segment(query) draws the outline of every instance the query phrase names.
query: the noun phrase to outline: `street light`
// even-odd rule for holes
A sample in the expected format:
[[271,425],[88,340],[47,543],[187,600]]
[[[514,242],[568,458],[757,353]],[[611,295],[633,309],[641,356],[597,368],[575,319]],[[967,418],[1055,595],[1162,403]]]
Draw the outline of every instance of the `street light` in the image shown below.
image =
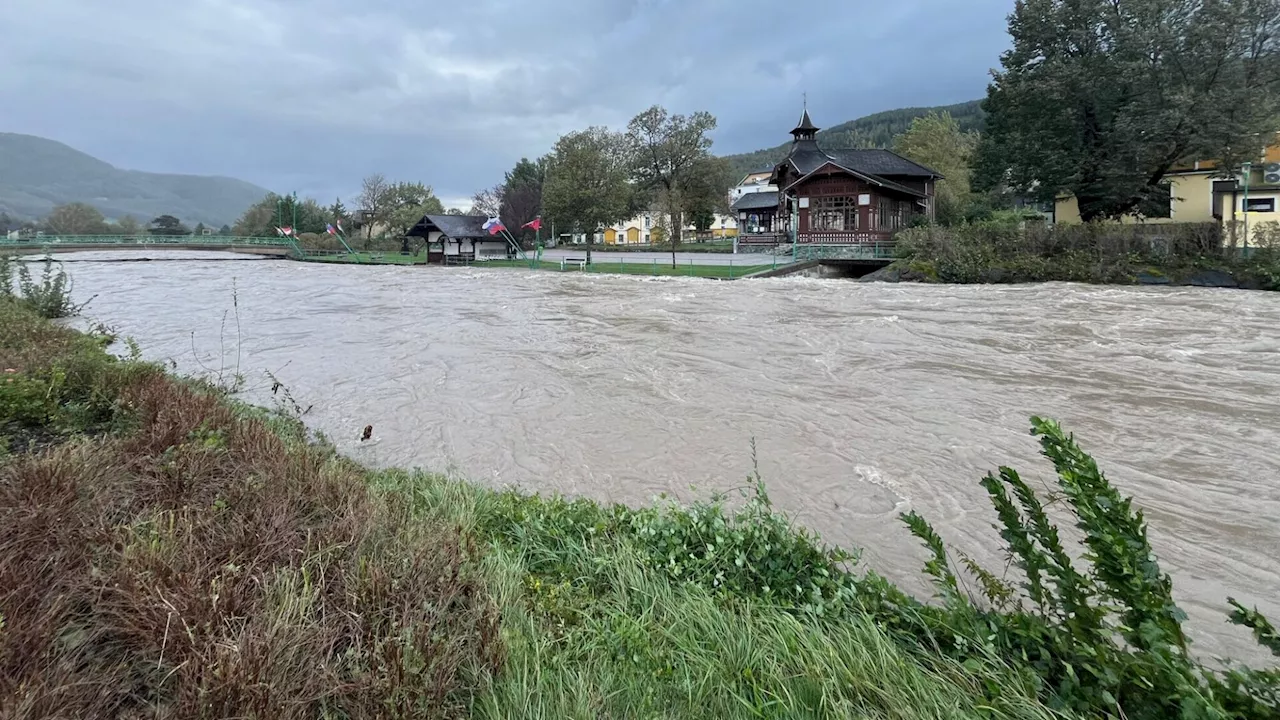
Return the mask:
[[1243,180],[1243,201],[1244,229],[1244,248],[1246,257],[1249,244],[1249,190],[1252,161],[1247,161],[1242,164]]

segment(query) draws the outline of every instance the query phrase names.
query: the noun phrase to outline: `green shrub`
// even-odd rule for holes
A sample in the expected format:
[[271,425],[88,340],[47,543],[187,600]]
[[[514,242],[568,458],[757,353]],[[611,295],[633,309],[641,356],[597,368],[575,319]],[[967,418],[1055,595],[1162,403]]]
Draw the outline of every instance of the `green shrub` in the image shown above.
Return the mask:
[[726,508],[723,497],[685,508],[671,503],[622,513],[621,528],[648,557],[650,562],[678,581],[689,581],[727,594],[756,596],[821,615],[846,606],[853,594],[854,580],[843,566],[856,559],[852,554],[822,546],[814,535],[794,526],[786,517],[774,511],[761,480],[756,476],[753,489],[742,493],[743,505],[733,511]]
[[0,300],[14,299],[15,291],[13,281],[13,261],[9,255],[0,255]]
[[[984,608],[960,592],[940,538],[923,519],[913,514],[903,519],[932,553],[925,569],[940,588],[943,608],[916,607],[915,612],[879,615],[902,634],[960,659],[996,657],[1035,670],[1052,705],[1088,714],[1115,715],[1130,718],[1273,718],[1280,714],[1280,672],[1234,669],[1221,674],[1192,659],[1182,625],[1186,616],[1173,600],[1171,578],[1160,569],[1148,539],[1144,514],[1112,486],[1091,458],[1054,422],[1033,418],[1033,431],[1057,472],[1059,487],[1083,537],[1085,570],[1078,570],[1036,493],[1013,469],[1005,468],[981,481],[993,503],[1010,561],[1025,577],[1017,594],[1004,582],[967,559],[963,564],[978,577],[989,607]],[[1233,602],[1233,621],[1253,628],[1260,642],[1275,651],[1280,641],[1267,619]]]
[[[14,262],[7,256],[0,258],[0,299],[15,299],[31,308],[45,318],[62,318],[78,314],[88,302],[77,304],[71,298],[72,285],[69,277],[51,255],[46,255],[42,262],[43,268],[38,280],[33,276],[27,262]],[[13,267],[16,263],[17,287],[13,281]]]

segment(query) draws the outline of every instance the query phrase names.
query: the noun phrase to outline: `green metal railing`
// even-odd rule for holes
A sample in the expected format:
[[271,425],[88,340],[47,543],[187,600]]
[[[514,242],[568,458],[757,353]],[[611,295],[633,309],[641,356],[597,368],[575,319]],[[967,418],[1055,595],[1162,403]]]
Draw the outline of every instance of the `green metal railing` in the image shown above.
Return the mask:
[[304,253],[293,239],[282,237],[243,237],[190,235],[174,236],[146,235],[121,236],[115,235],[42,235],[33,237],[17,238],[0,238],[0,250],[7,248],[27,250],[49,249],[54,251],[58,246],[97,247],[159,247],[177,245],[192,247],[205,247],[218,249],[232,247],[280,247],[289,249],[292,256],[299,257]]
[[828,246],[820,245],[798,245],[794,250],[794,258],[799,261],[838,259],[849,260],[893,260],[897,258],[895,244],[891,242],[839,246],[835,245]]

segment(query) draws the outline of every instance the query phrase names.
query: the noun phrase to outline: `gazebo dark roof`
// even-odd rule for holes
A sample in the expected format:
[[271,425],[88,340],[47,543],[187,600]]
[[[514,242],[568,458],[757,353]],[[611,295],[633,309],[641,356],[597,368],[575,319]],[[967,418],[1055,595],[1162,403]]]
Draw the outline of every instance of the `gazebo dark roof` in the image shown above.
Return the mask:
[[453,239],[487,239],[492,236],[482,227],[488,218],[484,216],[464,215],[426,215],[405,234],[412,237],[427,237],[431,231],[438,231],[447,237]]
[[732,209],[736,211],[742,211],[775,208],[778,206],[778,192],[773,191],[771,192],[763,192],[749,193],[745,194],[732,204]]
[[886,149],[846,149],[825,151],[826,153],[844,167],[870,174],[882,176],[896,176],[930,178],[941,177],[937,172]]

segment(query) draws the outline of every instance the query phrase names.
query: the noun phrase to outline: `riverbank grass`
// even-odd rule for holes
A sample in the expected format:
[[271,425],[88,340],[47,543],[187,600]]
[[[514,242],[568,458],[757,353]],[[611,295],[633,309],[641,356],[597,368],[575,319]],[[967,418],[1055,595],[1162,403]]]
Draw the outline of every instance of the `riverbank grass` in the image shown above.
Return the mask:
[[[0,434],[5,440],[0,479],[0,709],[19,717],[652,718],[1064,718],[1077,717],[1274,719],[1280,711],[1280,671],[1204,668],[1189,654],[1170,580],[1156,565],[1143,518],[1054,423],[1036,420],[1033,428],[1058,476],[1062,504],[1086,539],[1082,563],[1062,543],[1043,503],[1012,469],[984,478],[1018,579],[951,559],[945,543],[918,515],[903,518],[927,549],[937,602],[921,603],[810,535],[773,510],[760,477],[747,478],[740,497],[633,508],[498,491],[428,473],[366,470],[312,439],[297,418],[241,405],[218,390],[106,352],[108,340],[57,327],[18,301],[0,303]],[[1236,606],[1231,618],[1272,648],[1280,644],[1270,623],[1251,609]],[[976,598],[962,591],[962,571],[982,589]]]

